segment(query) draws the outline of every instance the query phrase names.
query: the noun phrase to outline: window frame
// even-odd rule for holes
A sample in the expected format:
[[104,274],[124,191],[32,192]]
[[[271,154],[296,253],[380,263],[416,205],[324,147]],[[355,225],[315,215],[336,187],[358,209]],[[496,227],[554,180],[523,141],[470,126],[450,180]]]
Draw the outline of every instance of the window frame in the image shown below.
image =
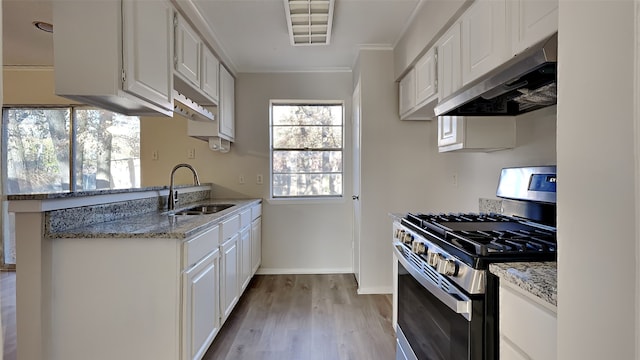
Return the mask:
[[[269,189],[269,202],[284,204],[319,203],[345,203],[345,182],[346,174],[345,167],[346,161],[345,157],[346,153],[346,129],[345,106],[345,101],[341,100],[295,100],[271,99],[269,102]],[[340,174],[342,178],[341,194],[337,195],[325,195],[311,196],[307,195],[285,196],[274,196],[274,189],[273,184],[274,174],[273,169],[274,151],[280,150],[274,148],[273,140],[273,131],[274,127],[273,122],[273,111],[274,105],[284,105],[301,106],[308,105],[312,106],[316,105],[341,106],[341,145],[339,149],[333,148],[326,148],[328,150],[341,152],[342,164]],[[314,151],[322,151],[322,149],[314,149]],[[313,173],[304,173],[308,175]]]

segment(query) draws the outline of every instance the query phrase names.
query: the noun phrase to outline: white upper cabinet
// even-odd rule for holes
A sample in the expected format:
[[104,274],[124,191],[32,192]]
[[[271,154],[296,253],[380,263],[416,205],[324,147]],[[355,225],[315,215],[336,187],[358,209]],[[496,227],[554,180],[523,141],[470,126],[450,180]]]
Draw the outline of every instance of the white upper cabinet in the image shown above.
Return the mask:
[[456,22],[440,39],[437,44],[438,62],[437,60],[438,78],[438,97],[440,101],[462,87],[461,67],[461,49],[460,22]]
[[[434,46],[418,60],[415,66],[416,78],[416,107],[420,107],[427,103],[436,101],[438,93],[437,84],[437,63],[436,48]],[[432,119],[435,116],[433,112],[433,106],[430,110]]]
[[174,72],[176,90],[197,103],[201,105],[217,105],[219,98],[218,94],[219,84],[219,61],[208,47],[182,16],[176,13],[175,17]]
[[401,80],[399,84],[399,112],[400,118],[404,120],[409,112],[415,107],[416,103],[416,93],[415,74],[415,70],[413,67]]
[[476,0],[460,18],[462,29],[462,84],[465,85],[498,66],[508,59],[507,47],[506,4],[505,0]]
[[173,105],[173,47],[173,6],[167,1],[135,1],[131,0],[113,1],[99,1],[95,0],[79,1],[53,0],[53,21],[56,25],[54,38],[55,91],[58,95],[120,113],[131,115],[172,115]]
[[209,49],[206,45],[202,44],[201,73],[201,88],[205,94],[209,96],[215,103],[218,103],[219,97],[218,93],[219,83],[219,72],[220,62]]
[[201,42],[199,37],[182,16],[176,14],[175,47],[175,75],[183,78],[197,88],[200,88],[201,68]]
[[511,55],[515,55],[538,42],[543,40],[558,31],[558,0],[509,0],[507,4],[512,29],[511,34]]
[[401,80],[399,86],[399,110],[401,120],[430,120],[436,118],[433,110],[437,102],[438,95],[437,86],[437,62],[436,49],[435,46],[424,54]]
[[470,117],[448,116],[440,116],[438,119],[438,140],[439,152],[444,152],[460,150],[469,151],[488,152],[515,147],[516,133],[516,125],[515,118],[510,116],[481,117],[479,116]]
[[220,64],[220,98],[218,110],[219,132],[219,137],[230,141],[234,141],[235,129],[234,123],[235,109],[235,81],[231,74]]

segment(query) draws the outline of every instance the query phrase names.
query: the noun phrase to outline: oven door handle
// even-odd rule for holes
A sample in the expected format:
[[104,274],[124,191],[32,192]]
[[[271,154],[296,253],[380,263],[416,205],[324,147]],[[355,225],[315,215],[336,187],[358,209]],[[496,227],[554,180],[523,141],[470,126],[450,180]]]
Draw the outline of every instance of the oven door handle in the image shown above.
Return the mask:
[[469,321],[471,321],[472,309],[472,300],[460,292],[451,293],[446,291],[431,281],[426,275],[422,274],[420,269],[406,259],[400,250],[403,245],[399,243],[394,243],[394,252],[398,260],[409,273],[427,290],[453,311],[461,315]]

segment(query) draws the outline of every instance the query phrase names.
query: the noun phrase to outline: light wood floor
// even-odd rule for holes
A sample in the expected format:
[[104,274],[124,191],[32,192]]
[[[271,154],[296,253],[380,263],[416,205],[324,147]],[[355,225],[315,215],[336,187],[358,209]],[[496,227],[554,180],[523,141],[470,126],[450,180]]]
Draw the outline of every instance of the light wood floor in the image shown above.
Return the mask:
[[[391,324],[391,297],[387,295],[357,295],[355,279],[350,273],[330,275],[256,275],[202,360],[391,360],[395,359],[395,336]],[[3,360],[16,360],[15,298],[15,272],[0,272],[0,297],[4,343]]]
[[391,324],[391,297],[387,295],[357,295],[355,279],[351,273],[330,275],[269,275],[255,276],[242,298],[205,355],[204,360],[343,360],[395,360],[395,336]]

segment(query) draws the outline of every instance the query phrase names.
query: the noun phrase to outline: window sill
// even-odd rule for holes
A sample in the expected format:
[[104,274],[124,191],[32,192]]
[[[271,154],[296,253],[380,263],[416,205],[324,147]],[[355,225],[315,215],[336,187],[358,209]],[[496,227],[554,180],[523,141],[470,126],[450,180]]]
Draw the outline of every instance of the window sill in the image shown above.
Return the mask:
[[267,199],[267,203],[275,205],[314,205],[337,204],[343,204],[346,202],[346,198],[344,197],[318,198],[309,197],[303,198],[271,198]]

